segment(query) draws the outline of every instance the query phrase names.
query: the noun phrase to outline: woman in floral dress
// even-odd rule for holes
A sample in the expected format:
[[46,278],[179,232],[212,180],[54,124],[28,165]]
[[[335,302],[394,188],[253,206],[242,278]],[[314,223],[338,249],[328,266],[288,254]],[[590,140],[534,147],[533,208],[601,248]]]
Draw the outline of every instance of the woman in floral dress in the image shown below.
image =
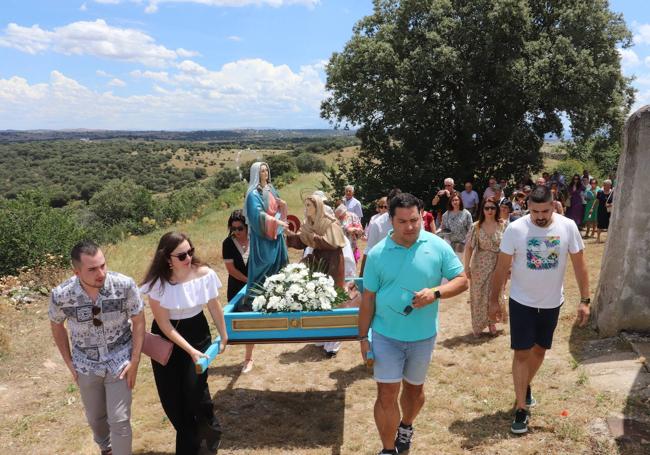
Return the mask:
[[[491,335],[498,335],[495,323],[489,321],[488,314],[488,300],[490,292],[492,277],[495,269],[500,248],[500,244],[505,225],[500,219],[498,202],[491,197],[482,202],[479,214],[479,220],[473,224],[468,236],[468,241],[466,245],[464,261],[466,272],[470,281],[470,293],[469,300],[471,312],[472,329],[474,336],[478,337],[487,326]],[[502,301],[502,311],[505,316],[505,306]],[[507,320],[507,316],[502,319]]]

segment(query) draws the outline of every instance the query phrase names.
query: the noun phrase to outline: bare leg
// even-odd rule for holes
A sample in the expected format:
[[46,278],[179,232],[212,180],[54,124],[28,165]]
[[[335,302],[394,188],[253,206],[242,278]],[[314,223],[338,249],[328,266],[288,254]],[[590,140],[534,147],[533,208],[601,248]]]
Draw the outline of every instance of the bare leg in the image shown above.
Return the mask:
[[407,425],[412,425],[414,421],[424,404],[425,400],[424,388],[423,385],[415,385],[411,384],[406,381],[402,381],[403,387],[400,397],[400,402],[402,413],[402,422]]
[[516,396],[516,409],[525,409],[525,403],[526,391],[529,384],[530,373],[529,372],[529,358],[531,355],[531,349],[525,350],[515,350],[514,352],[512,370],[515,394]]
[[254,344],[246,344],[245,347],[245,357],[243,366],[242,371],[242,373],[247,373],[251,371],[253,367],[253,356]]
[[528,361],[528,369],[529,377],[527,385],[530,385],[533,379],[543,362],[545,355],[546,349],[543,348],[536,344],[530,351],[530,355]]
[[384,448],[387,449],[394,449],[395,438],[400,420],[400,412],[398,402],[398,396],[400,388],[400,383],[377,383],[378,393],[374,408],[374,415],[377,428]]
[[596,242],[599,243],[601,243],[600,237],[601,235],[601,230],[599,227],[597,230],[597,238]]

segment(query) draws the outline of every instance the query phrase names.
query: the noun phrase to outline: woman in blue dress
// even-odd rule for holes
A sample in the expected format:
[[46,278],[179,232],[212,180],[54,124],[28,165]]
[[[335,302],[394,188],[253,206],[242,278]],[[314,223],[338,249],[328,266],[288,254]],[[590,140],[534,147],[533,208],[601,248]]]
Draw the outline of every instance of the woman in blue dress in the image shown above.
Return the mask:
[[[266,277],[278,273],[288,262],[288,253],[283,230],[288,227],[286,220],[287,206],[271,183],[270,169],[267,163],[257,162],[251,165],[249,185],[246,195],[244,206],[244,213],[249,229],[249,249],[246,297],[239,302],[235,311],[252,311],[252,301],[255,296],[255,290],[262,286]],[[252,348],[249,356],[246,360],[242,371],[247,374],[252,368]]]

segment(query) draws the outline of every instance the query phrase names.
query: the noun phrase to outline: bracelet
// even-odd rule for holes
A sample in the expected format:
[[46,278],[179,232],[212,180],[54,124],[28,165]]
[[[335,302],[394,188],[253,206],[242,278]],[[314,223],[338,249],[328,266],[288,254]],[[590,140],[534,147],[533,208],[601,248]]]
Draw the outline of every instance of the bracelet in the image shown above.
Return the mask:
[[580,301],[581,304],[589,305],[590,303],[590,298],[586,297],[587,298],[581,298]]
[[369,339],[367,335],[365,336],[360,336],[358,337],[358,341],[368,341]]

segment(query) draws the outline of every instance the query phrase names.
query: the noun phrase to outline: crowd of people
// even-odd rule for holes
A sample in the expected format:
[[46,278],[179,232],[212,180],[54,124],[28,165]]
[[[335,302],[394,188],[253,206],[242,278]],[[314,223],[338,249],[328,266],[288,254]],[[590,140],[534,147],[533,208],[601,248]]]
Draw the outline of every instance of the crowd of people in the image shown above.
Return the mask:
[[[364,292],[353,305],[359,306],[359,342],[363,360],[372,351],[377,392],[375,419],[385,454],[408,453],[414,433],[413,424],[425,401],[424,386],[437,335],[439,302],[469,290],[471,330],[477,338],[487,328],[492,336],[500,334],[496,324],[510,321],[516,410],[511,428],[512,433],[525,433],[534,399],[530,385],[551,344],[563,296],[562,283],[568,256],[572,260],[581,295],[577,318],[584,326],[589,315],[589,289],[579,228],[585,228],[585,237],[606,229],[614,199],[611,181],[605,181],[602,190],[588,172],[567,184],[551,176],[533,182],[528,178],[511,188],[506,180],[491,179],[480,197],[469,180],[459,192],[452,178],[444,179],[444,189],[436,190],[427,212],[421,199],[395,188],[376,202],[376,211],[364,228],[362,206],[354,196],[354,187],[348,186],[342,199],[333,204],[321,190],[304,197],[304,222],[292,231],[287,220],[287,206],[271,183],[271,172],[267,163],[255,163],[251,168],[249,183],[242,209],[234,211],[228,219],[228,235],[222,244],[222,257],[228,274],[226,298],[228,302],[247,285],[246,294],[233,311],[252,311],[251,302],[266,277],[279,272],[289,261],[288,247],[302,251],[303,262],[324,264],[338,287],[354,292],[345,279],[363,276]],[[176,454],[197,454],[201,447],[217,451],[222,431],[213,409],[206,373],[197,373],[194,367],[212,340],[203,307],[207,308],[221,338],[221,351],[226,348],[228,337],[220,297],[222,285],[216,273],[199,259],[190,237],[175,231],[162,235],[146,273],[138,286],[133,279],[108,270],[101,248],[91,241],[80,242],[70,253],[74,276],[53,290],[49,310],[54,341],[79,388],[90,428],[103,455],[131,453],[131,396],[145,339],[155,335],[171,343],[171,353],[165,361],[152,360],[153,374],[163,410],[176,431]],[[154,319],[149,333],[145,332],[143,295],[147,297]],[[253,345],[247,345],[242,370],[243,374],[253,370]],[[336,355],[341,343],[331,342],[323,346],[329,357]],[[504,294],[509,276],[512,282],[509,298]],[[366,237],[366,246],[362,255],[360,239]]]

